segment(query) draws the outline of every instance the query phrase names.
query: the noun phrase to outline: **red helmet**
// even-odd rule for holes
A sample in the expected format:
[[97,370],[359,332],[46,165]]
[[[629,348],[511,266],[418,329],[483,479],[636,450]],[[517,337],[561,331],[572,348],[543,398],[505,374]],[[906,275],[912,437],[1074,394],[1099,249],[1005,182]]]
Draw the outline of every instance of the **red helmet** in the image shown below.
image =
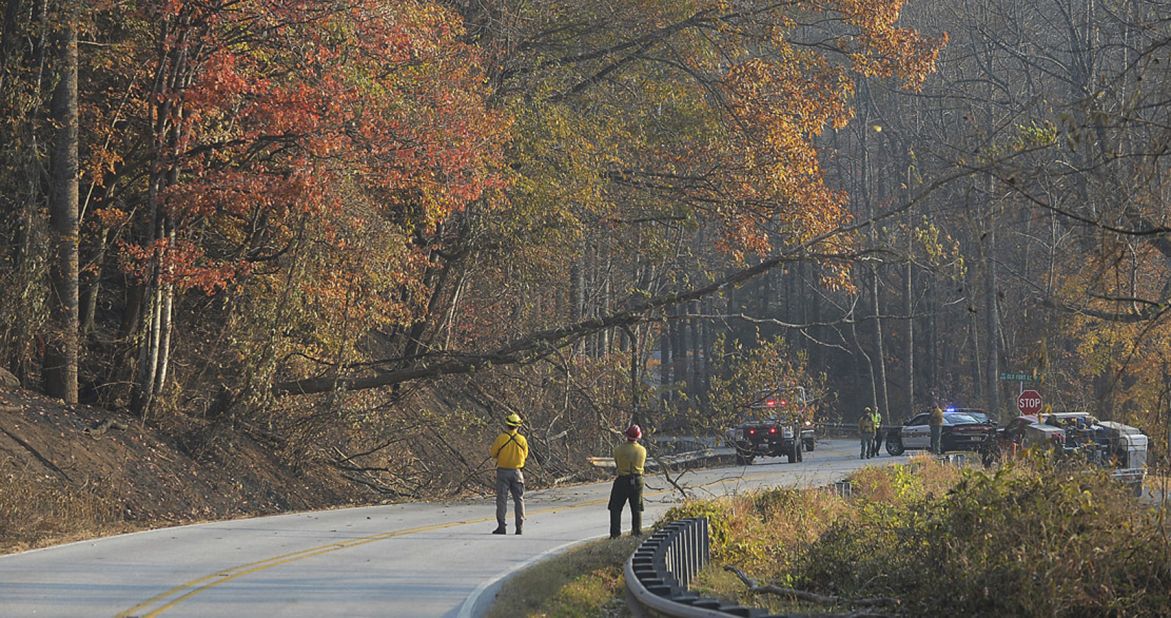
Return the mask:
[[625,432],[628,441],[634,441],[640,439],[642,434],[642,431],[639,425],[633,423]]

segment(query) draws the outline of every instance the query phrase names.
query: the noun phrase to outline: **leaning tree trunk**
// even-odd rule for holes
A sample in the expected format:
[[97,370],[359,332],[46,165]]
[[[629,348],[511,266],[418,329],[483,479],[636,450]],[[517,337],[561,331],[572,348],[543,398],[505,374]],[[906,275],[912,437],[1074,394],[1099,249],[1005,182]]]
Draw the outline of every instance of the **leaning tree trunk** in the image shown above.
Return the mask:
[[49,196],[50,223],[53,231],[54,250],[53,265],[50,271],[53,293],[50,299],[51,326],[44,361],[44,379],[46,392],[69,403],[78,402],[79,314],[78,281],[79,270],[78,173],[78,48],[72,5],[67,5],[61,28],[54,36],[58,63],[58,79],[52,99],[51,112],[56,131],[52,149],[52,185]]

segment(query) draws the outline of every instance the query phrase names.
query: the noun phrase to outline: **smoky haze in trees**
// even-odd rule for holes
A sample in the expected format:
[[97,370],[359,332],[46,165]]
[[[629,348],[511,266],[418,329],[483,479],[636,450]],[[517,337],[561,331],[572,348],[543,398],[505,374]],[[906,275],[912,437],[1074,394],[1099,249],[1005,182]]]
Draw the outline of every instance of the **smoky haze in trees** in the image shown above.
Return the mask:
[[[1154,5],[984,1],[584,2],[326,0],[139,3],[8,0],[0,45],[0,238],[0,353],[23,382],[69,398],[52,369],[73,356],[80,400],[153,418],[189,417],[263,435],[275,444],[389,444],[429,386],[455,374],[472,407],[445,399],[435,413],[484,419],[511,409],[541,424],[550,439],[574,440],[574,414],[587,414],[608,431],[633,418],[661,428],[684,428],[691,413],[708,411],[713,378],[727,379],[731,358],[779,340],[838,402],[823,409],[849,419],[862,405],[877,405],[892,422],[931,402],[955,401],[1009,415],[1012,389],[998,380],[1005,370],[1034,370],[1061,406],[1088,406],[1150,428],[1167,393],[1171,241],[1164,198],[1168,27]],[[59,95],[71,61],[58,41],[76,34],[77,191],[66,190],[69,112]],[[70,241],[79,249],[76,268],[60,267]]]

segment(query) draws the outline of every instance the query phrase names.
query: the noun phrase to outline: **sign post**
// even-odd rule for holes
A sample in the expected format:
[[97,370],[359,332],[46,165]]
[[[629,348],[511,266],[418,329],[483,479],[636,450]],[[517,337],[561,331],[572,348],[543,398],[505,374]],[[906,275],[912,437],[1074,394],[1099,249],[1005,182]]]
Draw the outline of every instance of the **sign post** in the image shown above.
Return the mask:
[[1017,405],[1018,409],[1022,415],[1034,415],[1039,414],[1042,409],[1042,397],[1038,391],[1032,389],[1028,389],[1021,392],[1017,399]]

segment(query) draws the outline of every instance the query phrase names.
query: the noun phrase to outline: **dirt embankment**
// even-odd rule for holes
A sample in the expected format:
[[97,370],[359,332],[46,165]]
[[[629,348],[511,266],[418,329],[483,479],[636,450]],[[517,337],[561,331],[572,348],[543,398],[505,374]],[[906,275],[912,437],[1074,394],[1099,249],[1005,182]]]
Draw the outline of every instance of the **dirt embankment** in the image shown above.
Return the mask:
[[368,502],[377,499],[339,477],[332,468],[316,466],[295,469],[281,462],[246,436],[236,435],[193,449],[171,436],[192,435],[199,427],[179,427],[165,433],[130,416],[80,405],[74,407],[23,389],[0,388],[0,554],[58,542],[150,527]]

